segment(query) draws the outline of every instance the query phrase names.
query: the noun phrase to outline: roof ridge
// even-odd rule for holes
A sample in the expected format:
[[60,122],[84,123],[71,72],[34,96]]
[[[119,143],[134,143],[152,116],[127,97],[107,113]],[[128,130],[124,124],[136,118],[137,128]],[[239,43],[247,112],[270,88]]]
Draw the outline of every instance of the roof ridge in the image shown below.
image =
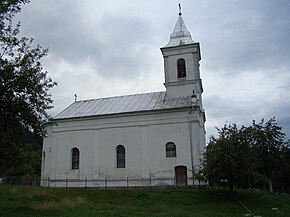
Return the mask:
[[138,93],[132,94],[118,95],[109,97],[108,95],[108,97],[104,97],[96,98],[88,99],[78,100],[73,103],[79,102],[94,101],[94,100],[105,99],[115,98],[124,97],[132,96],[141,95],[147,94],[162,93],[166,91],[154,91],[154,92]]

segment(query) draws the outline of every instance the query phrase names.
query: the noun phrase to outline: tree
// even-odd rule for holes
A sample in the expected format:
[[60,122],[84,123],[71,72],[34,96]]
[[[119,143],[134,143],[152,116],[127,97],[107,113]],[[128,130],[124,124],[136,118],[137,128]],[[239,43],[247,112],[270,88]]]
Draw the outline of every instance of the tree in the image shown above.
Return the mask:
[[218,137],[211,136],[204,158],[203,163],[204,172],[211,184],[219,185],[221,180],[226,181],[232,192],[234,185],[237,185],[243,187],[263,187],[268,182],[270,191],[273,191],[272,184],[273,183],[287,189],[289,188],[289,166],[290,164],[289,153],[290,148],[284,143],[285,135],[282,131],[281,127],[277,125],[275,118],[272,118],[265,123],[263,118],[258,125],[254,120],[251,126],[248,127],[242,126],[239,130],[235,124],[229,124],[220,129],[217,128],[218,132]]
[[237,128],[236,124],[225,124],[223,128],[219,129],[217,128],[218,133],[218,137],[211,136],[210,141],[207,147],[203,162],[204,173],[205,173],[210,183],[219,185],[222,182],[226,182],[229,187],[230,191],[233,191],[234,185],[238,185],[243,186],[248,184],[251,182],[251,178],[254,173],[255,165],[255,157],[248,145],[245,135],[246,130],[245,126],[240,129]]
[[282,187],[282,189],[280,190],[290,193],[290,140],[287,141],[289,142],[285,142],[281,150],[281,162],[280,169],[277,175],[277,177],[279,180],[279,182]]
[[202,165],[200,165],[199,168],[194,168],[192,172],[192,174],[193,180],[197,180],[198,182],[199,189],[201,186],[201,182],[203,185],[206,180],[206,177],[204,173],[204,171],[202,167]]
[[269,190],[272,192],[273,191],[272,182],[273,177],[277,177],[281,167],[282,163],[282,158],[283,152],[282,148],[284,143],[285,135],[282,131],[282,127],[278,126],[275,120],[275,116],[268,121],[266,123],[263,118],[258,124],[253,120],[252,126],[248,128],[251,129],[251,143],[250,145],[254,150],[260,162],[260,165],[258,169],[259,173],[263,175],[267,178],[269,186]]
[[19,37],[20,29],[20,23],[14,25],[13,20],[16,14],[21,11],[21,5],[29,3],[29,0],[5,0],[0,2],[0,95],[0,155],[0,174],[6,173],[11,174],[19,174],[23,172],[17,172],[17,168],[21,163],[24,155],[25,147],[25,143],[32,134],[39,137],[45,134],[43,124],[50,118],[46,110],[52,108],[52,100],[51,95],[48,91],[56,85],[43,69],[40,61],[47,55],[48,50],[43,48],[39,45],[33,46],[33,38]]

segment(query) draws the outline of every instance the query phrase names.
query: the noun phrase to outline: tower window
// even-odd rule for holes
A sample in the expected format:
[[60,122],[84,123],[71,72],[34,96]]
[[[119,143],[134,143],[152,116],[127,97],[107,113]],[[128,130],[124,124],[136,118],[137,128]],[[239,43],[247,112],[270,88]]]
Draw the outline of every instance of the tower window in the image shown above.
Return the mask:
[[122,145],[118,145],[116,149],[117,163],[117,168],[125,168],[125,147]]
[[73,148],[71,152],[72,154],[72,169],[79,169],[79,162],[80,156],[79,149],[77,148]]
[[177,66],[178,78],[181,78],[186,77],[186,69],[185,60],[182,58],[181,58],[177,60]]
[[176,157],[176,145],[172,142],[168,142],[166,145],[166,157]]

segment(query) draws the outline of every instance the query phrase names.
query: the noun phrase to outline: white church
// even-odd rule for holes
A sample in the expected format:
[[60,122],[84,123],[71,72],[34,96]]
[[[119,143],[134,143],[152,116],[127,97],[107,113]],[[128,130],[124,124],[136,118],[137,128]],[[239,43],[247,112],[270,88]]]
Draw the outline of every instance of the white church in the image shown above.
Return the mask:
[[105,187],[158,186],[164,185],[173,186],[185,186],[194,185],[192,171],[199,166],[205,146],[205,114],[202,103],[202,95],[203,89],[200,74],[199,62],[201,58],[199,43],[192,40],[191,36],[184,23],[180,10],[179,15],[168,44],[160,49],[164,59],[165,91],[76,101],[64,110],[54,118],[55,124],[47,124],[46,128],[48,136],[44,138],[42,156],[41,186],[52,187]]

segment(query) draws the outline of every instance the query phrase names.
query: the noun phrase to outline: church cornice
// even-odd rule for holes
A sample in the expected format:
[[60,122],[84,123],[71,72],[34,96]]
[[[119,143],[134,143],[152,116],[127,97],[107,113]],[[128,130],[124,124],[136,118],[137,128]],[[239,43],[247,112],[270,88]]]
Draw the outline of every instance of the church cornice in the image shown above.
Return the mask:
[[164,85],[166,88],[169,87],[173,86],[186,85],[194,84],[199,83],[201,90],[202,93],[203,91],[202,83],[201,79],[185,80],[187,79],[180,79],[177,81],[169,82],[165,82]]
[[161,47],[160,49],[163,50],[178,49],[183,49],[189,47],[195,47],[197,44],[199,47],[199,42],[193,42],[195,43],[183,44],[172,46]]
[[163,57],[173,56],[174,55],[180,55],[182,53],[198,53],[199,57],[198,59],[201,60],[201,57],[200,46],[199,42],[194,43],[190,44],[176,46],[170,47],[164,47],[160,48],[161,51],[163,55]]

